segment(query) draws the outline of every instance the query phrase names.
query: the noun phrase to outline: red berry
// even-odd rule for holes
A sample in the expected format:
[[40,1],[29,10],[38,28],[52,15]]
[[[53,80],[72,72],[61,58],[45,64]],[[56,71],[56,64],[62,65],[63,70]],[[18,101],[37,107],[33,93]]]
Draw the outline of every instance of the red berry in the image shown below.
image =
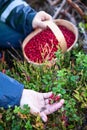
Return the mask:
[[[58,41],[55,36],[49,28],[47,28],[36,35],[27,43],[24,49],[26,55],[29,60],[35,62],[39,63],[43,63],[43,62],[52,60],[52,58],[55,58],[55,53],[58,49]],[[72,33],[74,32],[72,32],[65,27],[60,25],[59,26],[59,27],[63,34],[67,43],[67,48],[71,47],[75,40],[75,35]]]
[[56,98],[55,97],[55,95],[53,94],[49,97],[52,99]]
[[56,96],[54,100],[57,101],[59,101],[60,100],[60,96]]
[[30,76],[25,77],[27,78],[27,81],[30,81]]
[[6,73],[6,70],[4,69],[3,68],[2,73]]

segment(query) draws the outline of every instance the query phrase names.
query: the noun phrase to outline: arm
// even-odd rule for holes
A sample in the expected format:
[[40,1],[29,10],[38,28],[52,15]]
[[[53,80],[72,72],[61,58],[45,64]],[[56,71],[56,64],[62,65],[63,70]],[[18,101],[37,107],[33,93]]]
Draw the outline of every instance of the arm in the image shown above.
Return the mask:
[[0,9],[2,10],[0,14],[1,16],[1,21],[5,22],[7,24],[13,28],[14,29],[20,32],[21,32],[21,33],[26,35],[32,31],[32,21],[35,15],[36,15],[36,11],[29,6],[25,1],[21,0],[13,0],[15,1],[11,0],[13,1],[9,0],[3,0],[5,1],[0,1]]
[[52,92],[45,93],[41,93],[33,91],[33,90],[24,89],[23,90],[24,86],[12,78],[11,78],[0,72],[0,107],[8,108],[9,106],[14,107],[16,105],[21,107],[22,109],[24,105],[24,104],[28,104],[28,105],[30,108],[30,112],[33,114],[40,114],[40,116],[45,123],[47,120],[47,115],[48,115],[56,111],[63,106],[64,102],[64,100],[62,99],[59,101],[52,104],[49,104],[50,97],[52,94]]
[[29,6],[25,1],[21,0],[15,0],[9,3],[8,2],[3,4],[5,6],[1,6],[0,9],[2,10],[0,14],[1,14],[1,18],[0,16],[1,21],[5,22],[7,24],[17,31],[18,31],[26,36],[28,34],[31,32],[32,32],[32,30],[38,27],[44,29],[42,28],[46,28],[46,24],[45,26],[44,21],[48,20],[52,20],[52,17],[50,15],[43,11],[41,11],[37,13],[36,12],[36,11]]
[[8,106],[14,107],[16,105],[20,105],[20,101],[22,94],[24,86],[12,78],[11,78],[0,72],[0,107],[8,108]]
[[0,0],[0,9],[3,5],[4,7],[4,3],[5,4],[10,0]]

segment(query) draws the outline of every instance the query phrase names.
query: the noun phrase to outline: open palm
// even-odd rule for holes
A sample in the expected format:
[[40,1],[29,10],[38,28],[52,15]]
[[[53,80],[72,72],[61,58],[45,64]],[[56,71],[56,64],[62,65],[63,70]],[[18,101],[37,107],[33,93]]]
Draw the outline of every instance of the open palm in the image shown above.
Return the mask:
[[41,93],[31,90],[26,90],[25,88],[22,96],[21,103],[20,104],[22,108],[24,104],[28,104],[30,108],[30,112],[33,114],[40,114],[41,117],[44,122],[48,121],[47,120],[47,115],[48,115],[56,111],[60,108],[61,108],[64,103],[64,100],[62,99],[58,102],[51,104],[49,104],[50,97],[52,94],[52,92],[45,93]]

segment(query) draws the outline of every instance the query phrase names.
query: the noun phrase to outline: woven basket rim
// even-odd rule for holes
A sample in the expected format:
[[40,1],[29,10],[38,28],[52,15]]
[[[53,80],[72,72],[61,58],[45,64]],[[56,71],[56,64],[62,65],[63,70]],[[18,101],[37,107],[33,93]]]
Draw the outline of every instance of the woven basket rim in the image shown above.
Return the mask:
[[[67,24],[63,24],[63,26],[65,26],[68,29],[73,32],[75,36],[75,40],[74,43],[67,50],[67,52],[70,51],[73,47],[75,45],[78,39],[78,28],[76,27],[77,26],[72,23],[73,23],[67,20],[64,20],[64,19],[56,19],[53,21],[56,23],[60,22],[60,25],[61,23],[67,23]],[[67,25],[70,27],[67,27]],[[61,22],[60,21],[61,21]],[[70,26],[69,26],[70,25]]]
[[[66,27],[68,29],[73,32],[75,36],[75,40],[73,44],[66,50],[67,52],[71,50],[76,43],[78,39],[78,30],[76,26],[74,24],[67,20],[61,19],[56,19],[52,21],[54,22],[54,23],[58,25],[62,25]],[[39,28],[35,30],[28,35],[24,40],[22,44],[22,49],[24,57],[27,61],[28,62],[32,64],[37,65],[50,64],[48,63],[52,61],[48,61],[47,63],[40,63],[34,62],[30,60],[29,59],[26,55],[24,51],[25,45],[26,47],[27,41],[28,43],[30,39],[31,39],[36,35],[42,31],[43,30]],[[55,57],[55,59],[56,59],[56,58]]]

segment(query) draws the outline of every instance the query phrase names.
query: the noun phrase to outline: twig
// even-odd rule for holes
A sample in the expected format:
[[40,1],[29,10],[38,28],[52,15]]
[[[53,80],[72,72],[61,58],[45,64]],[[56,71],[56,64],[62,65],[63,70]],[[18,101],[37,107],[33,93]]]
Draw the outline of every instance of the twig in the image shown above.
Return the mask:
[[63,0],[63,1],[60,6],[55,13],[53,17],[55,19],[59,14],[66,2],[66,0]]
[[10,55],[16,60],[18,60],[17,57],[14,56],[11,51],[7,50]]
[[73,16],[68,12],[66,11],[68,10],[63,10],[62,9],[61,14],[65,15],[65,17],[69,19],[74,25],[77,25],[77,23],[74,16]]
[[83,9],[87,10],[87,6],[83,3],[82,4],[81,0],[77,0],[76,2],[81,5]]
[[22,61],[22,57],[21,56],[15,48],[8,42],[8,44],[11,48],[17,55]]
[[83,19],[85,15],[81,8],[75,3],[71,1],[73,0],[67,0],[68,3],[75,9],[76,9],[76,11],[80,14]]

